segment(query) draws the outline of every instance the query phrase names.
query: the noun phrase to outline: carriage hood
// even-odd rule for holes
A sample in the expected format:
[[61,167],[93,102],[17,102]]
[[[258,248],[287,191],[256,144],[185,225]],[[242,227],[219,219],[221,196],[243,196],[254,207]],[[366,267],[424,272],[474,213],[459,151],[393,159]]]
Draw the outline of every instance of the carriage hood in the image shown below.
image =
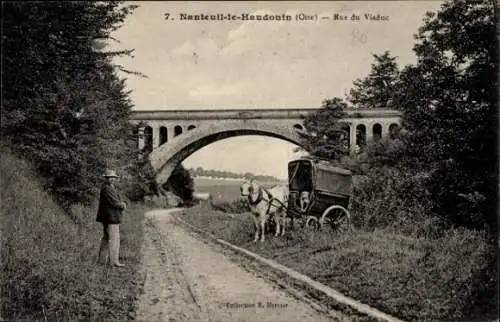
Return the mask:
[[289,184],[291,190],[317,190],[329,193],[338,194],[348,196],[352,195],[353,185],[353,179],[351,171],[338,167],[337,167],[326,161],[320,160],[300,159],[289,162],[288,166],[289,176]]

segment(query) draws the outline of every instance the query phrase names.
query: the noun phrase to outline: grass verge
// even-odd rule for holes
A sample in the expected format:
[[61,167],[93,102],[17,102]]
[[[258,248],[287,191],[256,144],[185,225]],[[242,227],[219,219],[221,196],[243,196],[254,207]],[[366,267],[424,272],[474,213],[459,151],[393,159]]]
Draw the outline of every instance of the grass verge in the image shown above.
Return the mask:
[[143,237],[142,225],[144,209],[141,205],[130,205],[124,216],[124,220],[121,226],[121,241],[120,260],[126,264],[126,268],[112,269],[96,263],[97,255],[103,227],[95,221],[96,209],[80,206],[73,209],[71,215],[63,212],[38,183],[36,176],[28,164],[5,152],[0,162],[0,172],[2,173],[0,214],[1,218],[1,240],[2,274],[0,282],[1,292],[1,317],[10,321],[20,320],[41,321],[106,320],[120,321],[133,319],[135,298],[139,290],[140,249]]
[[227,213],[232,213],[239,214],[244,213],[249,211],[249,207],[248,202],[246,199],[239,199],[232,202],[216,202],[212,203],[212,207],[214,210],[218,210]]
[[232,217],[218,211],[199,212],[191,208],[181,217],[186,221],[231,243],[254,252],[300,272],[372,307],[407,320],[476,321],[491,320],[496,317],[496,249],[486,243],[486,236],[479,232],[460,229],[447,231],[443,237],[433,240],[406,236],[379,230],[372,232],[355,231],[343,234],[329,234],[304,230],[297,227],[294,231],[288,230],[285,236],[278,238],[268,235],[265,243],[252,243],[254,230],[251,218],[247,213]]

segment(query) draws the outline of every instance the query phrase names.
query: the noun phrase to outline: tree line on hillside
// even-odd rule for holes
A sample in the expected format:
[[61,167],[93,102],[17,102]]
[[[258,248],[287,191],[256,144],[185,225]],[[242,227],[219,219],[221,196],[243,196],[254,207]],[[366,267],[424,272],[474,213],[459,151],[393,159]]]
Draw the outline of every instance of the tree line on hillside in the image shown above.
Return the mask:
[[260,181],[264,181],[277,182],[281,180],[273,176],[265,175],[256,175],[250,172],[240,173],[230,172],[232,171],[221,170],[205,169],[201,167],[195,168],[189,168],[188,170],[191,176],[196,177],[202,176],[222,178],[231,178],[238,179],[253,178]]

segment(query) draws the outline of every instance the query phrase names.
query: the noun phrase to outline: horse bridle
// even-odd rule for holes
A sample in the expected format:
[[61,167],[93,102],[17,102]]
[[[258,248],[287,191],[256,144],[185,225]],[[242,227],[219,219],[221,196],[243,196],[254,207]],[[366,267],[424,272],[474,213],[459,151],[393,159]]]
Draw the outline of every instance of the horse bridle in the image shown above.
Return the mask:
[[[250,205],[255,206],[261,202],[262,201],[268,201],[268,202],[273,198],[270,192],[266,189],[260,186],[259,186],[257,198],[255,201],[252,201],[252,195],[254,191],[254,190],[253,186],[250,186],[249,189],[248,201]],[[268,195],[269,199],[265,200],[263,195],[264,195],[263,191],[264,192]]]

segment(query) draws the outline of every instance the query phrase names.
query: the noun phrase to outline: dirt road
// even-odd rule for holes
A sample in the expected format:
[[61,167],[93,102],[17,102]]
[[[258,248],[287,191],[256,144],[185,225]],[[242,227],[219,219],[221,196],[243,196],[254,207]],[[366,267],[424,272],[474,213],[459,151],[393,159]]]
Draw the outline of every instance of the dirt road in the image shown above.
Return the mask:
[[[158,210],[147,213],[148,222],[144,247],[144,260],[143,269],[146,276],[143,295],[138,299],[137,321],[226,321],[332,321],[332,318],[318,312],[305,303],[294,298],[254,273],[250,273],[231,261],[213,246],[198,239],[177,225],[167,210]],[[338,321],[347,321],[339,316]]]

